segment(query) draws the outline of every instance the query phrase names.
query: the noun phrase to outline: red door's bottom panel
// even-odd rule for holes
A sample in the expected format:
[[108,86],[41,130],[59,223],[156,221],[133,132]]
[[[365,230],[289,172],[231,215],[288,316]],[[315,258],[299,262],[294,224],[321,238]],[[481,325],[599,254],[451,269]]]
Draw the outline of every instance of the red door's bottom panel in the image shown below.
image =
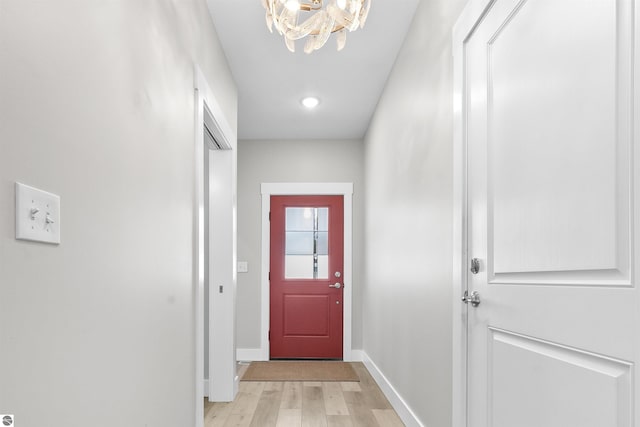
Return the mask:
[[[341,301],[324,294],[307,294],[288,293],[279,296],[281,303],[279,313],[272,313],[272,322],[279,322],[282,326],[283,333],[280,337],[271,335],[271,358],[314,358],[341,359],[343,350],[341,341],[342,317]],[[332,331],[329,319],[333,316],[340,317],[339,331]]]

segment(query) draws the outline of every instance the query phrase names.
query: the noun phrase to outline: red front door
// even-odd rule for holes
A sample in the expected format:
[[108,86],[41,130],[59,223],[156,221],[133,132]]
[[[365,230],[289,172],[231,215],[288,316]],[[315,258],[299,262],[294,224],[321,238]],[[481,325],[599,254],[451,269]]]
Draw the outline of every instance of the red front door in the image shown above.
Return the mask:
[[271,196],[270,250],[270,355],[272,359],[291,358],[342,359],[343,341],[343,196]]

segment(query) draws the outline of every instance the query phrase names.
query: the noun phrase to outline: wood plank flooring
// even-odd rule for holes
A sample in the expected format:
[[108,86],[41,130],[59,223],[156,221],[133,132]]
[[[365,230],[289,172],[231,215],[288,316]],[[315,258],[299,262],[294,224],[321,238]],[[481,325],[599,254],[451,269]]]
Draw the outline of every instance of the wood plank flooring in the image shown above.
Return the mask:
[[[211,403],[205,400],[205,427],[367,427],[400,427],[404,425],[362,363],[351,363],[361,382],[240,382],[239,392],[234,403]],[[240,376],[248,365],[241,365]]]

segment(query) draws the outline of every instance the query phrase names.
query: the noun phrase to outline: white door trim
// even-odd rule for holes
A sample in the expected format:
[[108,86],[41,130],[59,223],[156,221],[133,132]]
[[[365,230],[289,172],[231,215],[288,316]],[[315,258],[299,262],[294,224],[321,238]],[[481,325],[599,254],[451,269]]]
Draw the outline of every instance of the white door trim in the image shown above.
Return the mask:
[[[209,390],[209,400],[219,398],[217,386],[222,385],[225,389],[225,395],[234,396],[237,391],[237,380],[235,370],[235,270],[236,237],[235,218],[236,167],[235,162],[237,138],[234,130],[229,124],[206,79],[199,68],[194,66],[195,108],[194,149],[195,153],[194,178],[194,210],[193,259],[195,332],[195,377],[194,381],[195,393],[195,427],[202,427],[204,422],[203,390],[204,374],[204,363],[209,363],[210,376],[215,376],[217,380],[208,382]],[[215,177],[221,179],[230,196],[219,199],[215,196],[216,208],[229,211],[224,220],[224,224],[229,227],[230,233],[222,241],[216,240],[214,245],[210,245],[210,258],[219,252],[227,252],[229,259],[222,260],[228,267],[228,272],[225,271],[232,298],[225,298],[225,311],[218,311],[227,321],[223,323],[215,322],[210,318],[210,356],[208,361],[204,361],[204,264],[211,261],[205,259],[205,207],[204,180],[206,175],[204,169],[204,158],[205,148],[212,148],[205,145],[204,130],[205,123],[212,132],[217,141],[223,149],[229,150],[220,163],[223,167]],[[212,346],[211,336],[216,336],[216,347]],[[219,266],[215,265],[216,270],[220,270]],[[214,358],[214,354],[222,356]]]
[[343,361],[353,361],[352,342],[352,297],[353,293],[352,268],[352,211],[353,183],[261,183],[262,205],[261,211],[262,219],[261,277],[261,329],[260,360],[269,360],[269,354],[270,296],[269,278],[270,244],[270,228],[269,221],[270,201],[271,195],[344,195],[344,291],[343,295],[344,303],[343,328]]
[[467,160],[464,94],[464,43],[484,16],[495,0],[469,0],[453,29],[453,36],[454,86],[453,95],[454,117],[453,150],[454,166],[453,189],[454,193],[453,228],[453,304],[452,385],[452,427],[464,427],[468,425],[467,410],[467,306],[461,302],[461,297],[467,288],[466,276],[467,258]]

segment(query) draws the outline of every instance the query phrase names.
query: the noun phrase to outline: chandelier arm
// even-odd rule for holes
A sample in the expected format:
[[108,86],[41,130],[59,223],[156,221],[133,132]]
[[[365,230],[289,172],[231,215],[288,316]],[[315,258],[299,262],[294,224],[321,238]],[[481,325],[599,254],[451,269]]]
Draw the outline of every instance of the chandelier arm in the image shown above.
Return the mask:
[[296,26],[289,29],[285,34],[286,37],[291,40],[297,40],[307,36],[316,32],[316,35],[319,27],[322,23],[322,14],[314,14],[304,22]]
[[327,41],[331,34],[335,24],[335,20],[330,14],[325,14],[325,18],[319,30],[319,33],[317,37],[316,42],[314,46],[314,51],[319,49],[326,44]]
[[358,17],[350,14],[346,11],[332,5],[327,7],[327,11],[335,20],[341,27],[347,28],[350,32],[358,28],[359,22]]
[[307,40],[305,44],[304,52],[308,54],[312,53],[314,50],[316,41],[318,36],[314,35],[310,35]]
[[337,50],[340,51],[345,47],[346,43],[346,29],[342,29],[342,30],[338,32],[336,38],[337,46]]
[[371,0],[365,0],[365,4],[362,9],[360,15],[360,29],[364,28],[365,23],[367,19],[371,5]]
[[280,16],[278,21],[279,23],[279,27],[281,34],[285,35],[284,34],[291,29],[296,28],[298,13],[297,9],[293,11],[285,7],[285,9]]

